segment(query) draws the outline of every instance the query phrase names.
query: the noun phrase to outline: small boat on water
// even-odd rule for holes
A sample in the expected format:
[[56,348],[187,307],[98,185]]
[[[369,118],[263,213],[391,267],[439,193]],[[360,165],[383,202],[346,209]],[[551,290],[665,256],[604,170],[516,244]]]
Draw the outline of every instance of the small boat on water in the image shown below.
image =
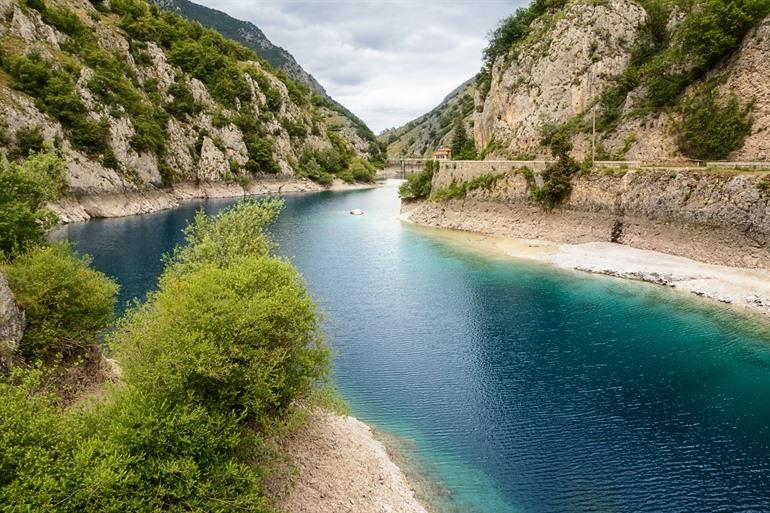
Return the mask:
[[360,209],[354,209],[349,212],[352,215],[364,215],[364,211]]

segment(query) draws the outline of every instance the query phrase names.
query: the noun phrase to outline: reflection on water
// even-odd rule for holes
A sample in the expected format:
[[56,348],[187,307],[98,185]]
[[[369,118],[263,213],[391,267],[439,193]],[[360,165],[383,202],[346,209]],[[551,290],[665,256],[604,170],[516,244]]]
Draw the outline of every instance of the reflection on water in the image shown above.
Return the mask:
[[[327,318],[326,328],[336,353],[335,378],[355,414],[408,442],[401,449],[425,466],[451,494],[451,508],[444,496],[437,499],[437,509],[474,512],[555,511],[770,511],[770,343],[761,330],[753,330],[727,312],[688,301],[652,286],[549,269],[543,266],[491,257],[400,224],[394,184],[375,190],[288,196],[286,209],[271,229],[283,253],[300,269]],[[214,212],[232,200],[189,203],[178,209],[140,217],[97,221],[66,227],[63,233],[94,257],[95,266],[120,280],[122,300],[140,296],[153,286],[160,270],[159,256],[180,240],[180,230],[199,206]],[[362,217],[347,214],[354,207],[366,211]]]

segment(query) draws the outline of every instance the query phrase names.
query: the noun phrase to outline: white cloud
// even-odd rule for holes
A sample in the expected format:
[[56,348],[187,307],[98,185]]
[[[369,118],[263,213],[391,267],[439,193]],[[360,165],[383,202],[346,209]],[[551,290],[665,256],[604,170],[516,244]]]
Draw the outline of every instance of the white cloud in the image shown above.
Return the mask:
[[226,12],[236,18],[250,21],[262,29],[272,42],[287,49],[307,71],[314,75],[332,96],[358,115],[376,132],[392,126],[399,126],[435,107],[448,93],[478,71],[487,33],[495,27],[500,19],[511,14],[528,0],[446,1],[427,0],[411,2],[404,0],[360,1],[351,0],[194,0],[199,3]]

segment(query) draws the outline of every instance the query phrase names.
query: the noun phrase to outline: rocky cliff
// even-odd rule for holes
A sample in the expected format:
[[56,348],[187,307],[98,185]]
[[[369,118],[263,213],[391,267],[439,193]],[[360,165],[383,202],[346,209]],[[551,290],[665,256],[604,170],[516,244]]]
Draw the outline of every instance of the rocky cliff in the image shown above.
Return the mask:
[[256,177],[267,175],[291,176],[304,173],[305,163],[318,160],[325,164],[316,173],[342,173],[354,158],[376,159],[380,148],[336,106],[273,68],[249,50],[208,29],[139,0],[114,0],[110,2],[90,2],[85,0],[25,1],[0,0],[0,46],[2,53],[0,77],[0,124],[6,157],[13,159],[49,144],[66,160],[69,189],[76,196],[126,193],[151,190],[180,183],[246,183]]
[[4,274],[0,273],[0,371],[9,364],[10,360],[18,347],[24,332],[25,322],[25,318],[24,314],[17,306],[14,295],[9,286]]
[[[477,149],[488,159],[513,159],[551,156],[543,137],[558,131],[566,134],[574,144],[573,155],[580,160],[591,155],[593,126],[597,133],[595,149],[597,160],[719,160],[770,161],[770,1],[698,0],[686,3],[667,0],[536,0],[507,19],[492,33],[483,66],[476,82],[475,107],[471,122]],[[391,137],[389,154],[404,146],[398,139]]]
[[511,163],[487,161],[483,162],[444,162],[433,176],[432,187],[434,192],[454,184],[467,183],[482,176],[494,176],[493,186],[469,190],[462,198],[445,201],[426,201],[415,207],[406,205],[412,220],[418,223],[525,239],[539,239],[563,243],[611,242],[682,256],[709,263],[754,268],[770,269],[770,182],[764,174],[668,168],[618,169],[597,169],[581,173],[572,180],[572,194],[558,207],[548,211],[532,197],[532,189],[543,182],[538,170]]

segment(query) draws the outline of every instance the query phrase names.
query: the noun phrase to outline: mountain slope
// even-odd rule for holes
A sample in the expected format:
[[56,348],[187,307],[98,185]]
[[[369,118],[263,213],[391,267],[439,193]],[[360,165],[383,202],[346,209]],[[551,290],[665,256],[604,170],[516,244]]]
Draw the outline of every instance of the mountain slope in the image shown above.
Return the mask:
[[218,31],[224,36],[237,42],[252,50],[274,67],[284,71],[292,78],[304,84],[313,90],[328,98],[326,91],[318,81],[298,64],[293,56],[283,48],[273,44],[257,26],[250,22],[239,20],[221,11],[204,6],[185,0],[153,0],[153,2],[165,9],[174,11],[186,18]]
[[6,157],[21,158],[31,149],[40,149],[46,140],[66,161],[70,192],[85,195],[136,191],[183,182],[244,182],[265,174],[304,174],[326,182],[333,173],[348,179],[364,177],[359,159],[373,158],[371,142],[357,135],[365,131],[340,114],[337,106],[276,70],[249,50],[215,32],[139,0],[113,0],[109,5],[82,0],[30,1],[26,5],[0,0],[0,48],[3,54],[0,69],[0,124]]
[[[770,0],[602,0],[537,0],[503,21],[491,35],[476,82],[472,126],[477,151],[489,158],[551,157],[547,143],[557,134],[566,136],[573,145],[572,155],[583,160],[591,157],[593,121],[596,117],[596,159],[641,160],[725,160],[770,161],[770,79]],[[435,111],[386,134],[389,154],[426,155],[428,147],[447,142],[447,134],[426,123]],[[404,144],[402,134],[409,133],[411,144]]]
[[300,66],[288,51],[273,44],[257,26],[250,22],[239,20],[221,11],[196,4],[187,0],[151,0],[151,2],[177,13],[190,20],[217,31],[226,37],[240,43],[253,51],[275,68],[284,72],[291,78],[305,85],[322,96],[327,100],[325,107],[335,114],[331,116],[344,132],[344,136],[352,141],[358,150],[368,155],[376,162],[382,161],[381,150],[374,134],[365,123],[337,101],[330,97],[321,84],[309,73]]
[[439,105],[428,113],[414,120],[399,128],[395,128],[384,131],[378,137],[381,143],[387,145],[387,154],[389,158],[410,157],[429,157],[437,147],[450,144],[452,138],[454,125],[461,120],[469,133],[473,133],[473,100],[475,93],[475,79],[470,79],[446,96]]

